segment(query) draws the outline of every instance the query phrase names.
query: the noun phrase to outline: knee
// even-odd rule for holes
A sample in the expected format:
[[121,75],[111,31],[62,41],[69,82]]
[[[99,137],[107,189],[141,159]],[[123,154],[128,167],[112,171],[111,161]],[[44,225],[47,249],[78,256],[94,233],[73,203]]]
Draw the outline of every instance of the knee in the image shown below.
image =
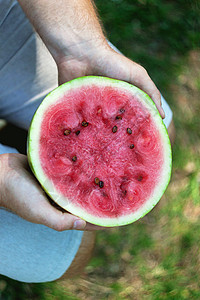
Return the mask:
[[172,120],[169,125],[168,128],[167,128],[170,140],[172,146],[174,145],[176,134],[176,132],[173,119]]
[[89,232],[84,232],[81,244],[77,253],[72,263],[68,269],[60,279],[62,280],[65,279],[72,278],[81,274],[82,273],[89,262],[92,256],[93,250],[94,250],[96,233],[95,232],[91,232],[87,231]]

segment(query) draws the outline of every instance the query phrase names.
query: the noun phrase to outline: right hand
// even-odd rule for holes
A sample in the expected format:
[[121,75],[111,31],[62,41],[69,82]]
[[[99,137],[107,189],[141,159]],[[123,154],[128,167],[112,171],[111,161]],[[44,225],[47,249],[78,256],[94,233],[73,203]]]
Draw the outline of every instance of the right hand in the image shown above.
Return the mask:
[[[47,197],[37,181],[31,173],[28,164],[27,158],[25,155],[17,154],[2,154],[0,157],[0,207],[7,209],[30,222],[45,225],[58,231],[73,229],[82,230],[95,230],[104,229],[102,227],[91,224],[67,212],[60,211],[50,204]],[[74,225],[76,221],[80,222],[78,227],[74,229]]]
[[154,102],[162,118],[164,118],[165,114],[162,108],[161,99],[161,95],[159,91],[154,83],[149,76],[146,70],[140,65],[124,56],[124,55],[118,53],[111,49],[107,43],[101,45],[97,43],[98,52],[96,49],[92,49],[88,50],[89,54],[82,55],[82,57],[75,56],[69,58],[65,56],[57,62],[59,80],[59,84],[61,84],[78,77],[90,75],[103,76],[125,81],[132,84],[136,86],[148,94]]

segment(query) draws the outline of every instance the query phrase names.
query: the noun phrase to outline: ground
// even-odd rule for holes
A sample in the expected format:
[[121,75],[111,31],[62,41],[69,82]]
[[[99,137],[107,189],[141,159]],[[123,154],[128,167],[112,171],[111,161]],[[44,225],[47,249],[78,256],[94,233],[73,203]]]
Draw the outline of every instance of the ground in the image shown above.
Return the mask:
[[173,149],[173,169],[171,181],[164,196],[156,207],[144,218],[129,226],[99,232],[93,257],[85,271],[79,278],[45,284],[22,284],[3,277],[0,278],[0,299],[42,299],[46,300],[69,299],[85,299],[89,300],[98,299],[120,300],[125,299],[136,300],[173,299],[177,300],[188,299],[200,299],[200,251],[200,148],[200,123],[199,119],[200,111],[200,71],[199,27],[199,3],[195,1],[161,1],[154,0],[128,1],[109,1],[102,5],[100,1],[96,1],[99,13],[103,19],[108,37],[115,44],[127,55],[145,66],[154,80],[173,109],[176,132],[176,139]]

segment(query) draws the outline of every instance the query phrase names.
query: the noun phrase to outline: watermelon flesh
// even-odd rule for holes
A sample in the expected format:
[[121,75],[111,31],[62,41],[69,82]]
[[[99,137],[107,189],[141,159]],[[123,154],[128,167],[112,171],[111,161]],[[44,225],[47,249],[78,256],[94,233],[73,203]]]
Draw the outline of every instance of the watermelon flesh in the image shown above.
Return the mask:
[[[168,137],[164,126],[155,106],[142,92],[126,83],[121,84],[117,81],[109,79],[92,77],[73,80],[79,82],[57,94],[56,101],[51,100],[49,104],[44,106],[41,112],[37,111],[39,126],[35,125],[34,119],[30,128],[38,128],[36,135],[29,133],[29,161],[34,172],[48,194],[60,205],[69,211],[92,223],[107,226],[114,226],[130,223],[141,217],[156,204],[162,195],[169,181],[171,169],[171,151]],[[37,150],[33,152],[31,143]],[[34,152],[38,152],[34,159]]]

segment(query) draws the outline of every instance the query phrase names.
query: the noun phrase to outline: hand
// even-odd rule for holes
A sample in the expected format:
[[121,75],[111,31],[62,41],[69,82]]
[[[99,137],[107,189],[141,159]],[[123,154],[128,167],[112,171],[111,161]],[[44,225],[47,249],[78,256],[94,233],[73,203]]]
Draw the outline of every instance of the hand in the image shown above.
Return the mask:
[[[86,222],[83,220],[69,213],[60,211],[50,204],[44,192],[29,170],[27,158],[25,155],[17,154],[4,154],[0,156],[0,192],[0,206],[11,211],[21,217],[33,223],[42,224],[58,231],[73,229],[82,230],[97,230],[103,228]],[[77,223],[77,229],[72,227]]]
[[[145,91],[152,99],[155,103],[162,117],[164,117],[164,113],[161,107],[161,100],[159,91],[148,75],[144,68],[122,55],[117,53],[109,47],[107,43],[94,9],[93,4],[90,0],[80,0],[62,1],[54,0],[50,1],[46,0],[18,0],[26,14],[45,44],[57,64],[60,84],[70,80],[74,78],[86,75],[98,75],[105,76],[130,82]],[[49,205],[45,196],[36,182],[27,170],[27,163],[25,158],[10,157],[10,167],[7,163],[8,174],[6,184],[6,196],[9,196],[8,200],[9,208],[13,211],[32,222],[44,224],[57,230],[70,229],[77,217],[66,213],[62,213]],[[100,227],[87,224],[85,229],[95,229]],[[4,203],[6,202],[4,193]]]
[[144,68],[138,64],[132,61],[123,55],[116,52],[108,46],[102,45],[95,49],[95,55],[90,50],[90,56],[86,55],[82,57],[73,58],[63,57],[57,64],[58,68],[59,80],[59,85],[70,80],[81,76],[92,75],[99,75],[126,81],[138,87],[148,94],[155,104],[162,118],[166,117],[161,106],[161,97],[160,93]]
[[122,55],[117,53],[109,47],[97,17],[93,2],[89,0],[73,0],[69,1],[65,0],[61,1],[57,0],[28,0],[18,0],[26,14],[47,47],[58,66],[59,78],[59,83],[61,84],[74,78],[86,75],[100,75],[123,80],[139,87],[149,95],[155,103],[162,117],[164,118],[164,113],[161,107],[161,97],[159,92],[155,85],[148,75],[144,68]]

